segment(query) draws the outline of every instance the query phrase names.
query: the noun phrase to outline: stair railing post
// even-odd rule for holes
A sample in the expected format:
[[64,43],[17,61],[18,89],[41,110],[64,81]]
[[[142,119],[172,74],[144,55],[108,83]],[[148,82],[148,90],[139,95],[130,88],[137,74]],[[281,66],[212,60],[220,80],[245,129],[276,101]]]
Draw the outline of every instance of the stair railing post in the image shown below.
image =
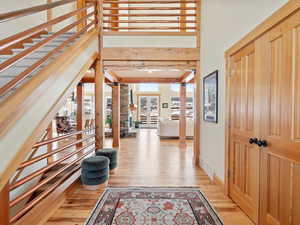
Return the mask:
[[9,225],[9,186],[7,183],[2,190],[0,192],[0,225]]

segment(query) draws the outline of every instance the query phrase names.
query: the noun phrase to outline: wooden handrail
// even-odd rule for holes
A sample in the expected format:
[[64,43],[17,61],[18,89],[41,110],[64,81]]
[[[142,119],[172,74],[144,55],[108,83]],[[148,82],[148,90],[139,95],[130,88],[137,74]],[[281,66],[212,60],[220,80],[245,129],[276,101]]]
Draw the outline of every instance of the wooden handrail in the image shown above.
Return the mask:
[[103,10],[134,10],[134,11],[137,10],[145,10],[149,11],[154,10],[167,10],[169,11],[174,10],[178,11],[176,10],[196,10],[196,7],[118,7],[120,8],[114,7],[103,7]]
[[83,143],[83,142],[95,137],[95,133],[84,138],[71,143],[59,148],[55,149],[50,152],[42,154],[34,158],[32,158],[29,160],[25,161],[20,165],[18,169],[21,169],[26,167],[37,162],[55,154],[56,154],[73,146],[79,143]]
[[85,133],[83,132],[88,132],[96,129],[94,128],[90,128],[92,129],[88,129],[80,131],[73,132],[68,134],[53,138],[49,139],[44,141],[38,142],[32,147],[34,148],[39,147],[45,145],[59,141],[64,139],[75,135]]
[[0,50],[2,50],[5,48],[9,47],[14,44],[15,44],[19,41],[22,41],[30,35],[35,34],[54,25],[80,13],[85,10],[86,10],[93,6],[91,5],[87,5],[86,7],[79,9],[58,17],[54,19],[39,25],[11,36],[4,39],[0,40]]
[[[29,203],[22,209],[13,217],[11,218],[10,223],[11,224],[13,224],[15,222],[28,211],[42,200],[49,194],[54,190],[63,182],[70,176],[75,172],[79,170],[81,166],[77,166],[63,176],[50,187],[36,198]],[[95,150],[90,150],[87,155],[86,153],[84,156],[88,155],[89,154]]]
[[[22,201],[22,200],[30,195],[39,188],[63,172],[76,163],[82,159],[87,155],[93,152],[96,148],[95,147],[90,150],[86,152],[78,158],[70,163],[67,164],[57,171],[52,175],[44,179],[39,183],[33,187],[29,190],[28,190],[24,193],[16,198],[14,200],[10,201],[10,207],[11,207],[15,206],[18,202]],[[85,146],[80,149],[75,152],[78,153],[86,149],[89,146]]]
[[133,23],[160,23],[158,24],[163,23],[196,23],[196,21],[194,20],[105,20],[102,22],[107,23],[130,23],[128,24]]
[[86,31],[93,25],[95,24],[95,20],[94,20],[91,22],[80,31],[70,37],[65,41],[46,55],[30,66],[26,69],[3,86],[0,89],[0,96],[2,96],[9,92],[9,91],[15,87],[23,80],[33,71],[47,60],[57,53],[71,42],[77,38]]
[[183,16],[190,17],[194,17],[197,15],[193,13],[180,14],[180,13],[169,14],[171,13],[162,14],[160,13],[155,14],[153,13],[135,14],[130,14],[124,13],[120,14],[104,13],[103,16],[106,17],[138,17],[143,17],[147,16],[152,17],[158,16],[159,17],[173,17]]
[[70,153],[58,160],[52,163],[47,165],[47,166],[42,168],[31,174],[10,185],[10,191],[14,190],[14,189],[40,175],[46,171],[57,165],[65,160],[70,158],[76,154],[81,153],[79,152],[85,149],[85,148],[90,146],[96,143],[93,141],[89,143],[82,148],[80,148],[80,149]]
[[52,2],[54,3],[49,3],[28,8],[5,13],[0,14],[0,23],[5,22],[11,20],[29,15],[30,15],[43,11],[63,5],[73,2],[76,2],[76,0],[60,0],[62,1]]
[[12,57],[0,64],[0,72],[1,72],[9,68],[28,55],[32,54],[33,53],[45,45],[49,42],[57,37],[62,34],[68,31],[73,28],[77,25],[84,21],[88,18],[94,15],[94,12],[92,12],[90,13],[81,19],[65,27],[52,35],[33,46],[27,49]]
[[[131,1],[121,0],[117,1],[105,0],[102,2],[105,4],[171,4],[188,3],[196,3],[196,0],[174,0],[156,1],[152,1],[154,0],[148,1]],[[89,0],[88,0],[88,2],[93,2]]]
[[[132,27],[134,26],[128,27],[118,27],[106,26],[102,28],[106,30],[108,29],[111,30],[180,30],[180,27],[169,27],[165,26],[149,27]],[[192,26],[194,27],[186,27],[186,30],[196,30],[196,27]]]

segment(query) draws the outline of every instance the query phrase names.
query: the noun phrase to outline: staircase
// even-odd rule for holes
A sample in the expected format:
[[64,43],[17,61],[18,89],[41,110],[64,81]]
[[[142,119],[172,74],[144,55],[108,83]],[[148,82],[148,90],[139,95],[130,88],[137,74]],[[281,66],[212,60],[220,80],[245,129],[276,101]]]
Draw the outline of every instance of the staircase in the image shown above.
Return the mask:
[[[39,49],[35,52],[25,57],[9,68],[1,72],[0,73],[0,88],[2,87],[17,76],[24,71],[29,67],[40,60],[50,52],[59,46],[74,34],[76,34],[72,32],[68,32],[61,35],[54,39],[44,46]],[[52,56],[38,67],[33,70],[27,77],[19,82],[18,85],[5,94],[0,97],[0,101],[1,101],[14,92],[18,88],[34,76],[46,66],[51,62],[57,58],[64,50],[75,42],[78,38],[71,42],[66,46],[59,51],[59,53]],[[31,47],[40,42],[53,35],[50,31],[48,34],[44,34],[40,35],[40,38],[33,38],[31,43],[27,43],[23,44],[24,48],[20,49],[21,48],[13,49],[13,55],[0,55],[0,63],[1,63],[9,59],[23,51]]]

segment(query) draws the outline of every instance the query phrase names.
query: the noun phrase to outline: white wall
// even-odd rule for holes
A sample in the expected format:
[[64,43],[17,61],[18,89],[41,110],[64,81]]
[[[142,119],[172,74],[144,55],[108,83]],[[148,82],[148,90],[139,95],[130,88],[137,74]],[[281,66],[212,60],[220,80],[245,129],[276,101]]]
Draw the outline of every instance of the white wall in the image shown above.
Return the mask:
[[202,1],[201,36],[201,76],[203,77],[217,69],[219,70],[219,124],[213,124],[202,121],[201,130],[201,165],[211,177],[214,173],[224,181],[225,126],[225,67],[224,52],[231,46],[264,20],[280,7],[288,1],[286,0],[253,0],[249,1],[241,0],[211,0],[207,1]]
[[171,47],[180,48],[192,48],[196,47],[196,40],[194,36],[140,36],[104,36],[103,41],[104,47],[138,47],[166,47],[173,48]]
[[[7,37],[41,24],[47,21],[46,10],[32,15],[27,16],[1,23],[0,24],[0,40]],[[1,0],[0,7],[0,14],[9,12],[13,11],[32,7],[47,3],[47,0],[9,0],[9,1]],[[56,18],[60,16],[70,12],[76,9],[76,3],[70,3],[65,5],[59,6],[53,9],[53,18]],[[66,26],[75,21],[76,16],[59,23],[53,27],[55,29],[52,31],[56,31]],[[60,0],[52,0],[55,2]],[[5,1],[5,5],[4,2]]]
[[[40,24],[46,21],[46,14],[45,12],[41,12],[30,16],[26,16],[18,19],[6,22],[0,23],[0,40],[21,31],[28,29],[32,27]],[[46,3],[46,0],[9,0],[10,1],[1,0],[0,6],[0,13],[5,13],[17,10],[31,7]]]

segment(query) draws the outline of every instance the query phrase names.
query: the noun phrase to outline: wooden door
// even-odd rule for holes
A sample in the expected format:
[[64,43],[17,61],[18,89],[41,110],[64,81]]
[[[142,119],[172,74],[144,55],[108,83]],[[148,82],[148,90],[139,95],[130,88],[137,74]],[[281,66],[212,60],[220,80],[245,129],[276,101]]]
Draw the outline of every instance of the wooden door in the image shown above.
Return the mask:
[[260,225],[300,225],[300,13],[299,11],[274,28],[257,41],[257,55],[259,58],[257,67],[260,71],[261,82],[259,84],[262,90],[260,98],[262,102],[261,115],[261,139],[266,141],[267,146],[262,149],[261,172],[261,196]]
[[229,173],[229,192],[230,196],[254,222],[258,223],[259,197],[259,168],[260,156],[259,149],[256,145],[248,143],[250,138],[258,137],[259,114],[255,110],[257,109],[255,99],[255,95],[257,92],[255,66],[255,47],[253,43],[231,57],[230,62],[230,85],[231,89],[230,98],[230,138]]

